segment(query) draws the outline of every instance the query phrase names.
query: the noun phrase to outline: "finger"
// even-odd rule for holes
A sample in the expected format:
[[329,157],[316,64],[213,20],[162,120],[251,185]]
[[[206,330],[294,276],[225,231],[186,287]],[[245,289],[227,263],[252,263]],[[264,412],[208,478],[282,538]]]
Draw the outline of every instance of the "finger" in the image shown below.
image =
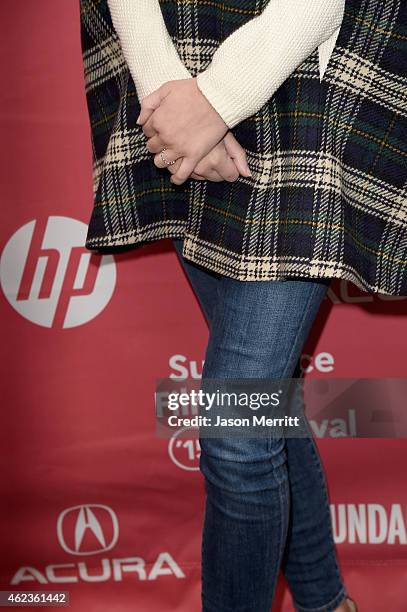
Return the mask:
[[212,182],[223,182],[224,180],[217,171],[213,170],[206,176],[205,177],[206,179]]
[[220,161],[216,167],[217,171],[225,181],[232,182],[236,181],[240,175],[239,171],[233,160],[228,155],[224,155],[226,156]]
[[141,125],[142,125],[140,118],[142,119],[143,124],[148,121],[154,112],[154,110],[153,109],[149,109],[145,108],[147,109],[141,109],[140,113],[137,120],[136,119],[136,124]]
[[212,156],[212,152],[209,154],[198,163],[194,169],[194,174],[201,176],[208,180],[213,181],[223,181],[222,177],[217,173],[215,169],[216,161],[216,157]]
[[[177,152],[167,149],[161,153],[161,151],[155,155],[154,159],[154,163],[157,167],[162,168],[169,167],[167,168],[173,167],[165,162],[175,162],[181,157],[175,153]],[[181,168],[182,162],[179,165],[179,169]],[[176,164],[171,164],[174,165]]]
[[137,125],[142,125],[150,118],[152,114],[160,105],[163,98],[163,95],[160,88],[155,91],[142,99],[140,104],[141,108],[140,114],[136,121]]
[[245,149],[240,145],[231,132],[229,132],[224,139],[224,143],[226,150],[228,154],[233,160],[240,174],[247,177],[252,176],[247,160]]
[[148,140],[146,146],[149,152],[155,154],[161,152],[164,147],[164,145],[161,140],[159,136],[156,134]]
[[244,176],[245,177],[251,177],[252,175],[251,171],[248,165],[246,158],[246,154],[243,152],[244,153],[239,153],[235,156],[230,158],[233,160],[233,161],[240,175]]
[[[171,174],[175,174],[178,170],[182,162],[182,158],[181,158],[176,161],[176,163],[170,166],[168,166],[168,169]],[[206,177],[197,173],[193,172],[190,177],[196,180],[206,180]],[[224,180],[220,177],[219,178],[219,182],[220,181]]]
[[194,178],[199,177],[199,180],[207,180],[213,182],[222,182],[225,180],[214,170],[210,170],[202,174],[192,173],[190,178]]
[[198,160],[192,158],[184,157],[182,161],[181,165],[178,171],[171,177],[171,181],[175,184],[181,185],[188,179],[194,170]]
[[179,158],[176,162],[176,163],[170,166],[167,166],[168,171],[172,174],[175,174],[178,170],[182,162],[182,158]]
[[143,132],[147,138],[151,138],[157,134],[157,133],[152,124],[153,120],[153,119],[152,115],[143,126]]

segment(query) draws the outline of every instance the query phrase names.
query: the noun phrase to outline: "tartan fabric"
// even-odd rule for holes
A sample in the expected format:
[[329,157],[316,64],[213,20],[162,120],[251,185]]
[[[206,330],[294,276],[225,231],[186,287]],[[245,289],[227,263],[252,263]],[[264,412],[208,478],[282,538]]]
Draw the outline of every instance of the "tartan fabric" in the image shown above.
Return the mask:
[[[184,238],[184,257],[216,272],[241,280],[270,280],[294,277],[337,277],[351,281],[365,291],[407,296],[407,77],[407,3],[400,0],[348,0],[337,42],[322,82],[319,78],[318,49],[293,73],[263,108],[232,130],[246,151],[253,176],[231,183],[188,180],[183,186],[171,185],[168,170],[155,168],[141,128],[135,122],[139,112],[139,101],[111,21],[106,0],[81,0],[81,35],[87,100],[93,150],[94,203],[85,247],[101,253],[130,248],[161,238]],[[218,45],[238,27],[262,11],[268,0],[161,0],[161,6],[166,25],[185,65],[194,76],[206,67]]]

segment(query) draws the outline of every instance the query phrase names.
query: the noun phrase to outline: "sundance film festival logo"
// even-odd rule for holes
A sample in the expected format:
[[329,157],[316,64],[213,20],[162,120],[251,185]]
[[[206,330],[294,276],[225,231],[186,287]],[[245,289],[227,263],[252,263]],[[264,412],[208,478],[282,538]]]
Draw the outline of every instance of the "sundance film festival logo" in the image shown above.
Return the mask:
[[406,517],[402,504],[396,503],[386,506],[376,503],[360,504],[339,504],[330,506],[334,537],[336,544],[349,543],[347,544],[402,545],[407,545]]
[[30,321],[44,327],[70,328],[82,325],[94,318],[102,311],[111,299],[116,281],[116,266],[112,255],[94,257],[84,246],[87,232],[87,225],[75,219],[59,216],[51,216],[45,220],[32,220],[17,230],[10,238],[3,251],[0,263],[0,283],[6,299],[19,314]]
[[180,468],[187,471],[199,471],[199,461],[201,450],[198,435],[198,428],[192,427],[185,427],[175,432],[168,442],[168,453],[170,458],[175,465]]

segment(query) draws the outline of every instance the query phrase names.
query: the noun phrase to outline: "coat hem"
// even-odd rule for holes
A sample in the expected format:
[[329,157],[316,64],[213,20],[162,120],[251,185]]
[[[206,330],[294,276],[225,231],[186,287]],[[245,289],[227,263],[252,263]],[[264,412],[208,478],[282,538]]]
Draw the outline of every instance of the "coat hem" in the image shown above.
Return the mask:
[[254,281],[287,280],[292,277],[299,278],[335,278],[351,282],[361,290],[370,293],[378,293],[391,296],[398,295],[385,286],[374,285],[361,276],[358,271],[346,264],[327,260],[312,260],[305,257],[285,256],[265,256],[261,257],[240,255],[218,246],[187,234],[186,222],[176,221],[164,225],[160,224],[155,228],[151,228],[144,232],[135,230],[114,237],[88,238],[84,246],[89,250],[100,252],[110,252],[114,254],[114,250],[118,247],[138,248],[147,243],[162,239],[183,239],[183,255],[187,260],[211,271],[241,281]]

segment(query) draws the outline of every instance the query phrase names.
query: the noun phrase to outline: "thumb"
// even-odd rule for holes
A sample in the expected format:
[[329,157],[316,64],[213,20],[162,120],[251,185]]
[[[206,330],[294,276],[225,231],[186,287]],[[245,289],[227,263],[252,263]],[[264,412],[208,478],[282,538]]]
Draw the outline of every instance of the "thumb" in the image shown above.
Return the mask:
[[160,88],[141,99],[141,111],[137,119],[136,123],[139,125],[143,125],[150,117],[153,113],[160,105],[163,98],[165,97],[163,93]]
[[180,185],[184,183],[190,176],[193,172],[197,163],[197,160],[191,159],[183,156],[181,164],[176,173],[172,175],[170,181],[174,184]]
[[240,174],[247,177],[252,175],[249,167],[247,162],[245,149],[240,145],[231,132],[228,132],[224,139],[224,143],[226,150],[228,154],[233,160]]

